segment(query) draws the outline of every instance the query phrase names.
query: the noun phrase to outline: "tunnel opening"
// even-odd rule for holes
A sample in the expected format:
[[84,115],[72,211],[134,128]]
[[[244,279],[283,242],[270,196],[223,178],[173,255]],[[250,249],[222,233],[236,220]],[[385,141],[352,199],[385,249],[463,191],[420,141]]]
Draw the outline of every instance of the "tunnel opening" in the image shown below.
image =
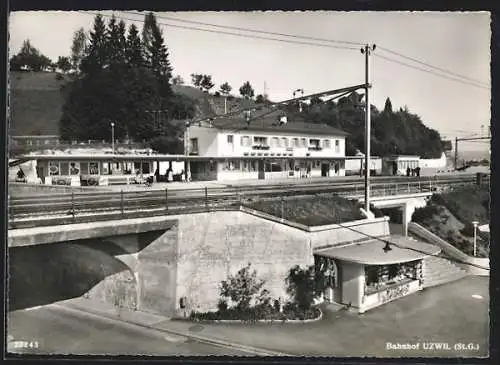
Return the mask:
[[106,278],[118,274],[133,277],[128,267],[121,261],[101,251],[75,243],[57,243],[53,244],[9,248],[8,308],[9,311],[24,309],[70,299],[82,296]]
[[389,223],[390,233],[393,234],[399,235],[403,234],[403,214],[402,207],[391,207],[389,208],[380,208],[384,215],[389,217]]

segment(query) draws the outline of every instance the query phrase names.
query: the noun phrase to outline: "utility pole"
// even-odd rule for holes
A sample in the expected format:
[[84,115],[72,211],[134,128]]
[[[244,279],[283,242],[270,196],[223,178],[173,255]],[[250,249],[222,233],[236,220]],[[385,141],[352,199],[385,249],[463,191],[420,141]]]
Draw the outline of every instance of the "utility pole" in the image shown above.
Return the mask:
[[[301,96],[302,98],[304,94],[304,90],[302,89],[297,89],[293,91],[293,97],[295,100],[295,95],[300,92],[301,94]],[[300,99],[298,102],[299,108],[299,112],[302,112],[302,105]]]
[[371,88],[369,71],[370,69],[370,58],[371,52],[375,50],[376,46],[374,43],[372,46],[366,44],[364,48],[361,49],[361,53],[365,55],[365,125],[365,184],[365,209],[368,213],[370,210],[370,184],[369,186],[370,178],[370,160],[371,148],[370,144],[371,140],[371,116],[369,90]]
[[455,171],[457,169],[458,157],[458,137],[455,138],[455,143],[454,160],[454,167]]
[[[185,123],[184,142],[184,147],[185,155],[187,158],[190,154],[190,145],[189,130],[191,123],[190,121],[186,121]],[[186,170],[185,173],[185,177],[187,183],[191,175],[191,171],[190,160],[186,159],[185,166]]]
[[488,140],[492,137],[489,136],[487,137],[476,137],[460,138],[456,137],[455,140],[455,158],[454,156],[455,162],[454,160],[455,169],[457,168],[458,158],[458,142],[461,141],[473,141]]

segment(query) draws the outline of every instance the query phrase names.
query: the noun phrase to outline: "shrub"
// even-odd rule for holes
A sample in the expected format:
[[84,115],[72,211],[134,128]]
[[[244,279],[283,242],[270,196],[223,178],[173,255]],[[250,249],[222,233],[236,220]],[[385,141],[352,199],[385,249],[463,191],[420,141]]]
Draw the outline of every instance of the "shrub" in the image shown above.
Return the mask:
[[230,277],[226,280],[221,282],[220,295],[225,298],[230,298],[235,303],[237,308],[241,310],[245,310],[249,308],[253,300],[256,299],[257,294],[263,295],[261,290],[265,283],[265,281],[257,279],[257,275],[256,270],[250,271],[251,264],[249,263],[245,268],[240,269],[236,275]]
[[466,223],[462,229],[461,228],[460,233],[464,235],[465,236],[469,237],[473,237],[474,235],[474,228],[473,224],[469,223]]
[[412,216],[412,220],[418,223],[422,223],[431,218],[435,215],[439,215],[439,208],[431,202],[426,206],[421,208],[416,208]]
[[222,313],[222,312],[226,312],[228,309],[228,304],[226,300],[220,299],[217,306],[218,307],[218,311]]
[[221,95],[219,91],[215,91],[214,96],[216,97],[220,97]]
[[301,310],[305,312],[312,306],[315,294],[315,285],[314,287],[315,280],[314,265],[306,269],[302,269],[297,265],[290,269],[289,273],[286,279],[287,287],[287,293],[292,296],[294,302]]

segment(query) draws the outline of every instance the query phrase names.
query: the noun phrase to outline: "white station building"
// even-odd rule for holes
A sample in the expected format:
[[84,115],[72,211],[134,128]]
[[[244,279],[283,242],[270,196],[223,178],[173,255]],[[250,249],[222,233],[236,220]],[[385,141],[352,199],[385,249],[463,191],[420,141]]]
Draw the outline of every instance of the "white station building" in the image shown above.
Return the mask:
[[253,117],[249,112],[240,116],[219,118],[190,125],[187,129],[185,139],[188,143],[188,152],[190,156],[210,157],[214,160],[191,162],[190,169],[193,180],[222,180],[259,179],[345,176],[345,139],[348,133],[324,124],[316,124],[290,120],[282,113],[277,112],[272,116]]

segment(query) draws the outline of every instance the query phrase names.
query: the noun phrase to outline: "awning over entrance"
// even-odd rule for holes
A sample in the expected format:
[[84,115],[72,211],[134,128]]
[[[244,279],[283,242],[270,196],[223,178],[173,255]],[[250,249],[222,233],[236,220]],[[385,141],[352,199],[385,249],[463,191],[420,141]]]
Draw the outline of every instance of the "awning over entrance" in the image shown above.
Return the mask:
[[[338,247],[333,247],[315,251],[313,254],[345,261],[367,265],[385,265],[408,262],[422,259],[428,256],[438,254],[441,250],[439,247],[399,235],[390,235],[392,236],[383,237],[383,241],[375,239],[354,244]],[[385,252],[384,248],[386,245],[385,240],[392,243],[390,251]]]

